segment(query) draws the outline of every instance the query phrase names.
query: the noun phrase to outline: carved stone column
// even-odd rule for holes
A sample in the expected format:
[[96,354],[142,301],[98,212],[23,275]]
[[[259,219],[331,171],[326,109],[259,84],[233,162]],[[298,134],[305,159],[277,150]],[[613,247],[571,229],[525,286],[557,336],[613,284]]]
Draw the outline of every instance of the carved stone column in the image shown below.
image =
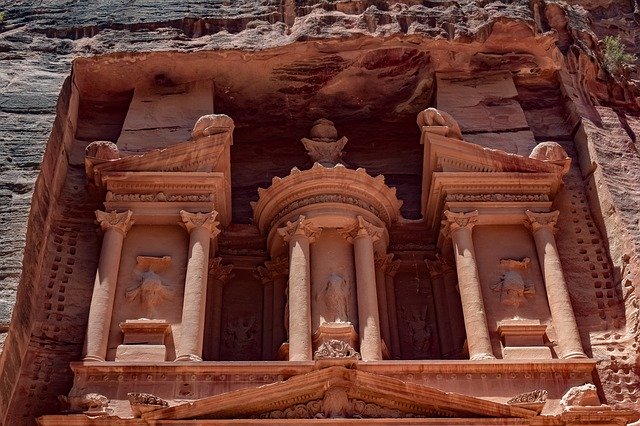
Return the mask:
[[354,246],[359,326],[360,351],[363,361],[382,360],[380,321],[378,311],[378,301],[376,287],[376,279],[373,243],[382,237],[383,229],[375,226],[365,220],[362,216],[358,216],[355,226],[344,233],[348,241],[352,242]]
[[375,257],[376,275],[376,289],[378,300],[378,306],[382,337],[388,347],[389,352],[392,352],[391,344],[392,346],[389,318],[389,304],[387,299],[386,280],[386,270],[392,260],[393,256],[392,254],[380,253],[376,253]]
[[216,210],[209,213],[191,213],[184,210],[180,212],[183,224],[190,235],[188,261],[185,282],[181,329],[181,337],[178,354],[175,361],[202,361],[202,354],[204,331],[209,254],[211,239],[216,237],[220,231],[216,228],[219,223],[215,219],[217,215]]
[[439,344],[442,357],[446,358],[453,353],[453,346],[451,324],[452,320],[449,310],[445,285],[444,280],[444,273],[447,266],[439,256],[436,260],[425,259],[425,263],[429,271],[434,298],[434,302],[436,314]]
[[310,225],[303,215],[296,222],[288,222],[286,226],[278,229],[278,232],[289,244],[289,361],[312,361],[311,314],[311,298],[310,287],[311,283],[310,268],[310,244],[319,236],[320,230]]
[[284,308],[286,304],[286,297],[285,293],[289,269],[288,268],[288,260],[284,257],[279,257],[265,263],[265,267],[258,267],[258,274],[265,287],[269,286],[271,289],[271,305],[268,305],[268,301],[265,302],[264,309],[269,312],[270,318],[270,322],[263,327],[271,326],[271,334],[264,336],[269,345],[268,355],[263,355],[263,359],[273,359],[277,353],[282,343],[286,341],[286,331],[284,325]]
[[586,358],[582,345],[569,294],[564,276],[554,235],[559,211],[547,213],[537,213],[526,211],[527,219],[524,224],[532,231],[540,265],[542,270],[548,301],[553,322],[557,335],[561,355],[563,359],[578,358]]
[[209,313],[207,315],[205,330],[208,337],[209,347],[204,351],[207,359],[216,360],[220,360],[221,332],[221,324],[224,287],[232,276],[231,271],[234,265],[221,265],[222,258],[213,258],[209,264],[209,290],[207,293],[207,305]]
[[386,267],[385,272],[385,288],[387,297],[391,346],[392,357],[399,360],[401,357],[401,350],[397,317],[397,308],[395,294],[395,275],[397,272],[401,262],[400,260],[392,261],[393,253],[387,256],[389,256],[390,261]]
[[122,249],[124,238],[134,223],[131,210],[119,213],[115,211],[107,212],[95,211],[97,221],[104,233],[99,263],[94,285],[89,314],[85,344],[85,361],[105,361],[107,350],[109,334]]
[[472,237],[472,229],[478,218],[478,211],[467,213],[456,213],[445,211],[446,220],[443,221],[445,235],[449,234],[452,239],[464,319],[470,358],[471,360],[494,359],[487,322],[482,293],[476,262],[476,257]]

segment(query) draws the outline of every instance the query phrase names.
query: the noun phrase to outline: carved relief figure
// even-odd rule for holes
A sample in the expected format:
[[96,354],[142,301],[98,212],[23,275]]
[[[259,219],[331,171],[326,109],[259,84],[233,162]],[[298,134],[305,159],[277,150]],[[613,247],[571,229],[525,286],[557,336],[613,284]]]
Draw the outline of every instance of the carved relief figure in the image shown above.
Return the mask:
[[502,275],[500,281],[491,287],[492,290],[500,293],[500,299],[503,305],[510,306],[517,308],[527,303],[527,299],[535,296],[535,289],[533,284],[526,282],[522,275],[522,271],[528,268],[530,263],[530,259],[526,258],[521,261],[510,259],[501,259],[501,266],[507,269]]
[[240,353],[248,353],[254,350],[257,344],[256,338],[258,330],[258,324],[255,317],[245,317],[243,318],[236,318],[228,323],[224,331],[223,342],[224,344],[230,351]]
[[431,345],[432,333],[431,328],[428,323],[428,317],[426,307],[422,312],[410,311],[409,313],[405,307],[401,307],[400,312],[402,320],[409,331],[410,339],[410,343],[416,353],[422,354],[427,353]]
[[167,256],[162,257],[138,256],[136,259],[136,267],[133,273],[139,276],[139,285],[135,287],[128,289],[125,294],[126,299],[130,302],[138,301],[142,306],[144,314],[148,317],[155,317],[155,308],[163,302],[174,297],[175,292],[171,287],[163,283],[161,276],[158,273],[166,269],[171,261],[171,257]]
[[316,296],[316,300],[324,302],[326,309],[326,322],[345,323],[349,323],[349,318],[348,314],[350,287],[349,282],[340,275],[336,273],[332,273],[324,287]]

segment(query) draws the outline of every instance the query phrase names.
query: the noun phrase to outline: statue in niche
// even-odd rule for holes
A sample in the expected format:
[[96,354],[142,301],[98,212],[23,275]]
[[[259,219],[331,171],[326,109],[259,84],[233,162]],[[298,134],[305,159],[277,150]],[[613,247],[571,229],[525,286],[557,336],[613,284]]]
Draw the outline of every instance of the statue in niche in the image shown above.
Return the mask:
[[500,293],[500,299],[502,304],[506,306],[511,306],[517,308],[527,303],[527,300],[535,296],[535,290],[534,285],[526,282],[522,275],[523,271],[529,268],[530,262],[530,258],[525,258],[521,261],[512,259],[502,259],[499,264],[507,270],[502,274],[500,281],[491,287],[492,290]]
[[159,273],[165,270],[169,265],[171,261],[171,256],[156,257],[148,256],[138,256],[136,259],[136,267],[133,272],[138,276],[139,285],[126,290],[125,297],[130,302],[138,301],[142,306],[145,317],[152,318],[156,315],[156,309],[161,303],[174,297],[175,291],[169,286],[163,283],[162,279]]
[[235,318],[226,325],[223,337],[223,342],[227,349],[241,353],[252,353],[258,344],[256,338],[258,330],[258,324],[255,317],[251,316],[252,317],[243,317]]
[[409,311],[404,307],[400,307],[400,313],[402,320],[409,331],[410,339],[410,343],[417,355],[418,354],[426,354],[429,350],[431,345],[432,335],[431,327],[428,323],[428,317],[426,308],[420,312],[413,310]]
[[326,309],[325,313],[327,322],[334,323],[349,323],[349,318],[348,314],[350,287],[349,282],[339,274],[332,273],[324,287],[316,296],[316,300],[324,302]]

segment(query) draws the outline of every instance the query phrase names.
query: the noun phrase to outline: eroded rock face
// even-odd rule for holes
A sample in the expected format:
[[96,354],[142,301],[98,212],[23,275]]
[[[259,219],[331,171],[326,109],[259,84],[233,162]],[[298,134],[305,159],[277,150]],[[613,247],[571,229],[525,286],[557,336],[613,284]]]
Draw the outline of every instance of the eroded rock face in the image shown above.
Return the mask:
[[[7,425],[57,410],[56,395],[67,393],[71,385],[67,362],[80,359],[84,331],[99,245],[92,211],[100,206],[86,188],[82,159],[88,143],[98,140],[116,141],[123,131],[136,88],[153,89],[153,98],[173,94],[188,81],[214,81],[213,111],[231,116],[236,124],[232,154],[234,224],[248,224],[257,187],[267,187],[273,176],[286,176],[293,165],[311,166],[299,141],[318,118],[328,116],[350,140],[345,161],[374,175],[382,172],[404,202],[402,215],[413,220],[420,217],[421,150],[414,122],[417,112],[434,105],[456,115],[464,138],[484,146],[527,155],[540,139],[560,144],[574,161],[568,174],[559,227],[581,231],[558,239],[584,344],[600,362],[599,372],[607,404],[633,408],[640,397],[636,367],[639,340],[637,283],[640,278],[637,183],[639,122],[633,112],[638,106],[637,72],[632,70],[628,82],[608,80],[595,59],[602,56],[597,40],[619,28],[628,47],[638,27],[633,21],[633,1],[621,0],[559,3],[550,1],[480,3],[468,0],[452,4],[358,1],[336,2],[234,2],[228,3],[162,1],[162,19],[153,9],[136,4],[115,7],[109,1],[90,6],[59,0],[35,8],[20,2],[4,5],[5,19],[0,25],[0,143],[0,241],[3,247],[0,263],[0,344],[12,327],[0,364],[4,379],[0,387],[0,410]],[[96,157],[117,158],[111,144],[98,147]],[[593,108],[591,98],[628,109]],[[586,117],[578,131],[576,147],[571,141],[573,129]],[[142,149],[156,148],[153,139]],[[75,57],[74,76],[68,78]]]

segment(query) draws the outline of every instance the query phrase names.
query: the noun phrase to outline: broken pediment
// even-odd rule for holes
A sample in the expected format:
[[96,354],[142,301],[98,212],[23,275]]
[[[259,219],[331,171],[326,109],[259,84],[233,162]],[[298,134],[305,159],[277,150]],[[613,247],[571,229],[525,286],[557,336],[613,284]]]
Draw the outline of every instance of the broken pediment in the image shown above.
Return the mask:
[[193,127],[191,140],[174,144],[165,148],[152,150],[139,154],[123,154],[115,143],[103,141],[92,142],[86,149],[85,168],[90,185],[98,190],[104,198],[106,210],[130,210],[134,212],[137,224],[162,224],[175,222],[181,210],[196,212],[217,210],[224,227],[231,222],[231,196],[230,151],[234,126],[232,119],[225,115],[211,115],[202,116]]
[[513,154],[498,150],[486,148],[448,135],[449,126],[421,126],[421,143],[424,147],[422,190],[422,212],[429,229],[435,233],[440,225],[442,211],[446,208],[452,211],[478,210],[487,214],[482,215],[482,224],[497,224],[522,223],[525,217],[524,213],[527,209],[546,211],[562,184],[562,180],[570,164],[570,160],[562,148],[555,143],[553,147],[544,145],[546,149],[535,150],[530,157]]
[[292,377],[288,380],[255,388],[238,390],[202,399],[189,403],[161,409],[143,414],[143,420],[236,419],[272,419],[403,418],[480,418],[484,417],[513,418],[529,418],[536,415],[535,411],[454,393],[445,392],[426,386],[410,383],[390,377],[335,366]]

